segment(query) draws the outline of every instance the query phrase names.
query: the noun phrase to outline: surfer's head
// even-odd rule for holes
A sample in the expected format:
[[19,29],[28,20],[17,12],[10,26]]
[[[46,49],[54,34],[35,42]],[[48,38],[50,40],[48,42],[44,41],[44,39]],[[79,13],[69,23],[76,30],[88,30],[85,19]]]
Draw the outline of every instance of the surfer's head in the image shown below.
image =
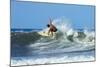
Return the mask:
[[49,23],[48,25],[47,23],[47,27],[50,27]]

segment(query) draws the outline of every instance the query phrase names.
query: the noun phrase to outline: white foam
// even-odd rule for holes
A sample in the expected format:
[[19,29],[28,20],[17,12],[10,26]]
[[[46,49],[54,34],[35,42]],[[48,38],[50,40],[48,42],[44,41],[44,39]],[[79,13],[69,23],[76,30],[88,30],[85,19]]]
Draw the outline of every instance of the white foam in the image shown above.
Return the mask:
[[33,58],[29,59],[25,59],[17,60],[12,59],[11,62],[12,67],[13,66],[22,65],[27,65],[40,64],[44,64],[57,63],[64,63],[75,62],[79,62],[83,61],[81,62],[86,61],[94,61],[96,59],[92,56],[86,56],[82,55],[84,56],[78,56],[72,57],[66,56],[56,57],[44,58],[32,59]]
[[[66,52],[79,51],[90,50],[88,49],[93,49],[95,44],[94,41],[90,41],[90,40],[93,36],[95,41],[95,37],[94,32],[88,32],[86,29],[83,33],[87,34],[86,35],[86,37],[85,38],[81,40],[78,38],[77,39],[78,33],[78,32],[74,30],[69,22],[70,21],[66,21],[68,20],[64,18],[59,18],[61,19],[57,19],[53,20],[53,24],[57,26],[57,27],[60,32],[57,33],[62,33],[61,37],[56,40],[50,40],[49,38],[49,40],[45,42],[41,42],[48,39],[44,38],[40,40],[42,41],[40,42],[37,41],[36,43],[30,45],[30,47],[38,48],[38,50],[36,52],[44,54],[42,53],[51,53]],[[75,41],[71,42],[66,38],[70,35],[73,35],[72,39]]]

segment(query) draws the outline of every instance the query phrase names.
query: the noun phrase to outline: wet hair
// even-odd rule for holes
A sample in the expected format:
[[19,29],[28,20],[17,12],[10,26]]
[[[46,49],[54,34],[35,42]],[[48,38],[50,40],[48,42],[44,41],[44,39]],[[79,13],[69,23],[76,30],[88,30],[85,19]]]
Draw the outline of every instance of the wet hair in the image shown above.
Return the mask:
[[48,25],[47,23],[47,27],[50,27],[49,23]]

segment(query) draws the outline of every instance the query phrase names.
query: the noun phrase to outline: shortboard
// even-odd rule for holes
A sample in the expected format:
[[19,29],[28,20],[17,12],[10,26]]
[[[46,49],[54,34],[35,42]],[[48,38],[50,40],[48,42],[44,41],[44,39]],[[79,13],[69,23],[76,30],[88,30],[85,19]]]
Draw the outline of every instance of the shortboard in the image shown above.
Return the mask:
[[37,33],[42,36],[48,36],[49,38],[50,34],[49,36],[47,31],[41,31]]
[[55,37],[56,36],[56,32],[53,32],[53,36],[52,36],[50,32],[48,35],[48,29],[44,29],[46,30],[39,31],[38,34],[42,36],[48,37]]

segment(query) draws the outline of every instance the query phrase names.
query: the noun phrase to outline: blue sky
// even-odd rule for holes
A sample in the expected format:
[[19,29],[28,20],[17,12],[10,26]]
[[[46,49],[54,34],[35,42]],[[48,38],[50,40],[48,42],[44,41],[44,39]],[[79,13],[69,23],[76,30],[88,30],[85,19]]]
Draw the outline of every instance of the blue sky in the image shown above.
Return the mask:
[[32,29],[36,28],[35,29],[45,28],[47,23],[48,23],[49,19],[50,16],[53,20],[54,19],[62,17],[66,17],[65,18],[70,20],[72,24],[73,27],[76,28],[82,28],[87,27],[91,29],[92,28],[94,28],[95,20],[95,6],[78,5],[66,4],[56,4],[44,3],[28,2],[20,2],[16,1],[18,2],[12,0],[11,3],[11,28],[34,28]]

